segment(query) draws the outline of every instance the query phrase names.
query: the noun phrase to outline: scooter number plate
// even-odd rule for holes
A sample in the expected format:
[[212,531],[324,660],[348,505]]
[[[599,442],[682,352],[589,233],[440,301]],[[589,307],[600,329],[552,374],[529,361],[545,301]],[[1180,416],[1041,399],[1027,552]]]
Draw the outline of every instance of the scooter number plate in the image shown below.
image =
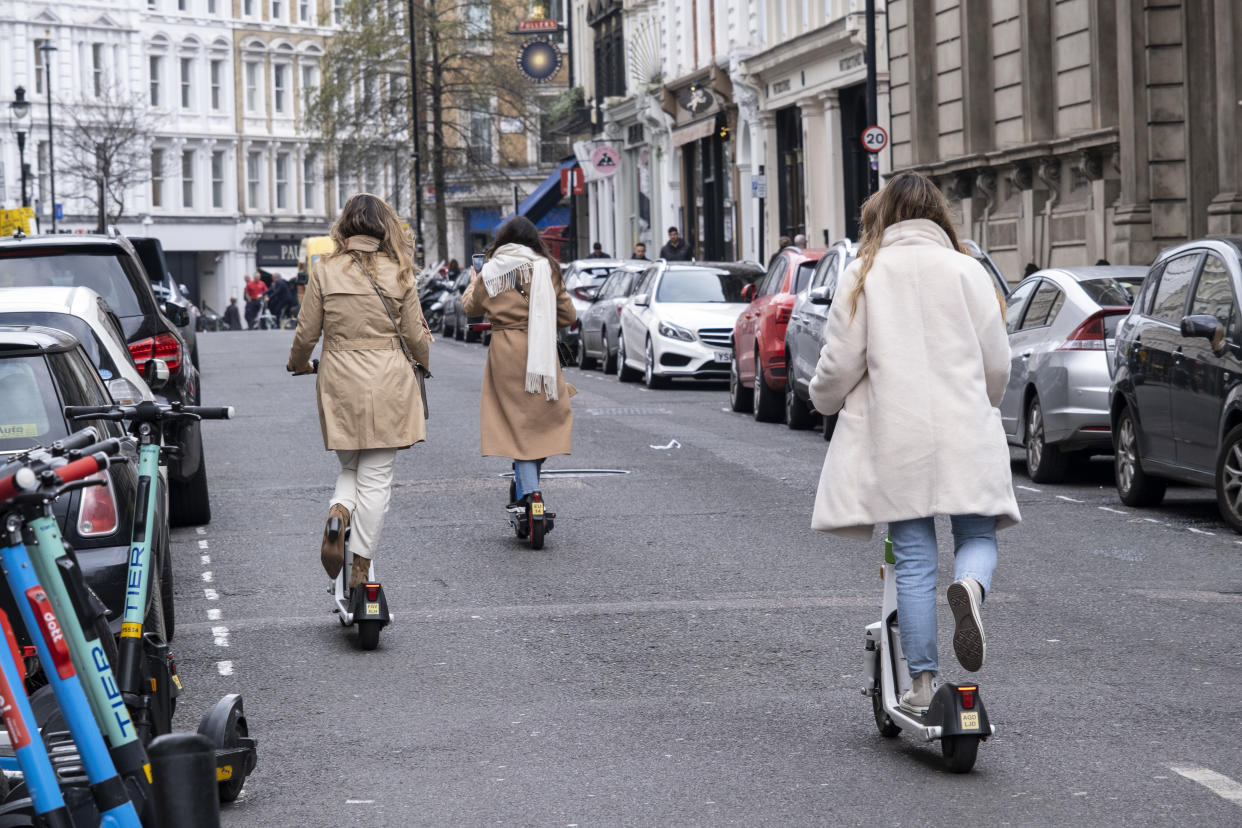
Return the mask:
[[543,516],[545,512],[543,504],[539,502],[531,503],[531,512],[532,516]]
[[377,603],[367,603],[365,613],[367,615],[380,615],[380,605]]
[[960,718],[961,728],[965,730],[975,730],[979,729],[979,716],[978,712],[960,712]]

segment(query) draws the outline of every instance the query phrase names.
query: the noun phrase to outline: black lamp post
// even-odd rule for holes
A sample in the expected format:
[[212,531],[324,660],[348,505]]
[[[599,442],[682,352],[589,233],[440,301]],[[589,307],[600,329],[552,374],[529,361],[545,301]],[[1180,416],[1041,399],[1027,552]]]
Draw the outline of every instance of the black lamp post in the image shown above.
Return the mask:
[[15,89],[15,99],[9,106],[12,117],[18,122],[15,130],[19,154],[19,161],[21,184],[21,201],[22,207],[28,207],[27,180],[28,168],[24,160],[24,152],[26,139],[25,120],[29,114],[31,103],[25,99],[26,93],[24,87],[20,86]]
[[412,202],[414,218],[415,263],[421,267],[424,259],[423,216],[423,199],[421,179],[421,160],[419,152],[420,130],[419,120],[418,79],[414,13],[414,0],[407,0],[407,15],[408,35],[410,43],[410,90],[411,144],[411,158],[413,169],[413,185]]
[[52,76],[51,53],[58,50],[56,46],[52,45],[49,30],[45,39],[39,50],[43,53],[45,73],[48,120],[47,128],[48,132],[48,170],[49,174],[52,229],[53,234],[57,232],[54,159],[53,129],[52,118]]

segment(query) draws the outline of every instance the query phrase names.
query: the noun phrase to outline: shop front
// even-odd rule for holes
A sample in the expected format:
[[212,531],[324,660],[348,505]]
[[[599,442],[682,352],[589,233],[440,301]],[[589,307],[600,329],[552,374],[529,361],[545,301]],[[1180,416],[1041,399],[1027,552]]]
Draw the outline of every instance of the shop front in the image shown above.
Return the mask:
[[675,124],[671,134],[671,146],[680,155],[681,198],[679,227],[688,238],[697,259],[729,261],[737,258],[735,201],[733,175],[733,152],[731,139],[736,119],[735,109],[730,104],[732,87],[727,74],[713,70],[702,76],[666,86],[665,110],[674,116]]

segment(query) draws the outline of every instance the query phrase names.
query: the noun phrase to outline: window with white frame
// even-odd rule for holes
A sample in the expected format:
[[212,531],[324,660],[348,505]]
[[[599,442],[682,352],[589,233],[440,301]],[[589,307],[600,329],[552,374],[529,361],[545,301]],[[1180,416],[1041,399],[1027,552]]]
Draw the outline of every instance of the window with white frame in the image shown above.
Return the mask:
[[177,0],[178,11],[184,12],[187,11],[188,4],[188,0]]
[[104,72],[104,44],[100,43],[91,43],[91,59],[92,85],[95,98],[102,97],[105,83]]
[[42,51],[43,46],[47,43],[47,39],[34,39],[33,44],[33,59],[35,70],[35,94],[44,94],[46,87],[46,65],[45,61],[51,53]]
[[260,63],[256,61],[246,61],[245,66],[245,108],[248,113],[256,113],[259,108],[259,83]]
[[192,96],[193,59],[188,57],[180,57],[180,104],[182,109],[190,109],[193,103]]
[[283,17],[284,7],[282,0],[271,0],[270,15],[270,19],[274,21],[281,21]]
[[225,161],[225,151],[217,150],[211,154],[212,208],[220,209],[224,207]]
[[298,21],[305,23],[310,21],[310,0],[298,0]]
[[344,18],[344,12],[345,4],[344,0],[333,0],[333,6],[332,23],[335,25],[342,25]]
[[467,159],[472,162],[479,163],[490,163],[492,159],[492,132],[493,120],[490,113],[480,109],[469,112],[469,144],[467,148]]
[[467,0],[465,11],[465,28],[468,41],[480,40],[491,32],[491,3],[487,0]]
[[276,209],[283,210],[288,208],[289,183],[288,179],[290,154],[286,152],[281,152],[276,154],[275,163],[275,191]]
[[305,63],[301,65],[301,90],[302,100],[308,104],[314,96],[319,86],[318,68],[313,64],[307,64]]
[[163,206],[164,151],[158,147],[151,150],[151,204],[153,208],[158,208]]
[[217,0],[207,0],[207,8],[209,14],[214,15],[217,13]]
[[223,106],[222,94],[224,69],[224,59],[213,59],[210,63],[210,91],[211,109],[218,112]]
[[158,3],[157,0],[147,0],[147,6],[148,10],[157,10]]
[[253,211],[261,209],[260,199],[261,193],[262,152],[258,151],[252,151],[248,153],[246,164],[247,198],[247,209]]
[[157,55],[151,55],[149,58],[149,76],[150,102],[151,106],[160,106],[161,102],[161,83],[162,57]]
[[274,64],[272,68],[273,78],[273,108],[275,113],[282,114],[286,113],[287,89],[289,69],[288,65],[282,64]]
[[251,17],[255,16],[255,0],[243,0],[242,5],[242,15],[245,17]]
[[303,211],[309,211],[317,209],[317,181],[316,168],[317,160],[314,154],[309,153],[303,157],[302,172],[303,196]]
[[182,207],[191,209],[194,205],[194,178],[195,152],[191,150],[182,151],[181,166],[182,192]]

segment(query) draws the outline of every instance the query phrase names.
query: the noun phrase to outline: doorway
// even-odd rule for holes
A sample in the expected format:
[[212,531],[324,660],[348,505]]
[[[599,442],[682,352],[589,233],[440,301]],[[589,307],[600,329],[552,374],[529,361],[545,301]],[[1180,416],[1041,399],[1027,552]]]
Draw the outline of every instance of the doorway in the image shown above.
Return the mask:
[[870,153],[863,148],[861,137],[867,127],[866,94],[866,84],[859,84],[839,90],[842,130],[844,211],[846,237],[858,241],[861,221],[861,205],[868,195]]

